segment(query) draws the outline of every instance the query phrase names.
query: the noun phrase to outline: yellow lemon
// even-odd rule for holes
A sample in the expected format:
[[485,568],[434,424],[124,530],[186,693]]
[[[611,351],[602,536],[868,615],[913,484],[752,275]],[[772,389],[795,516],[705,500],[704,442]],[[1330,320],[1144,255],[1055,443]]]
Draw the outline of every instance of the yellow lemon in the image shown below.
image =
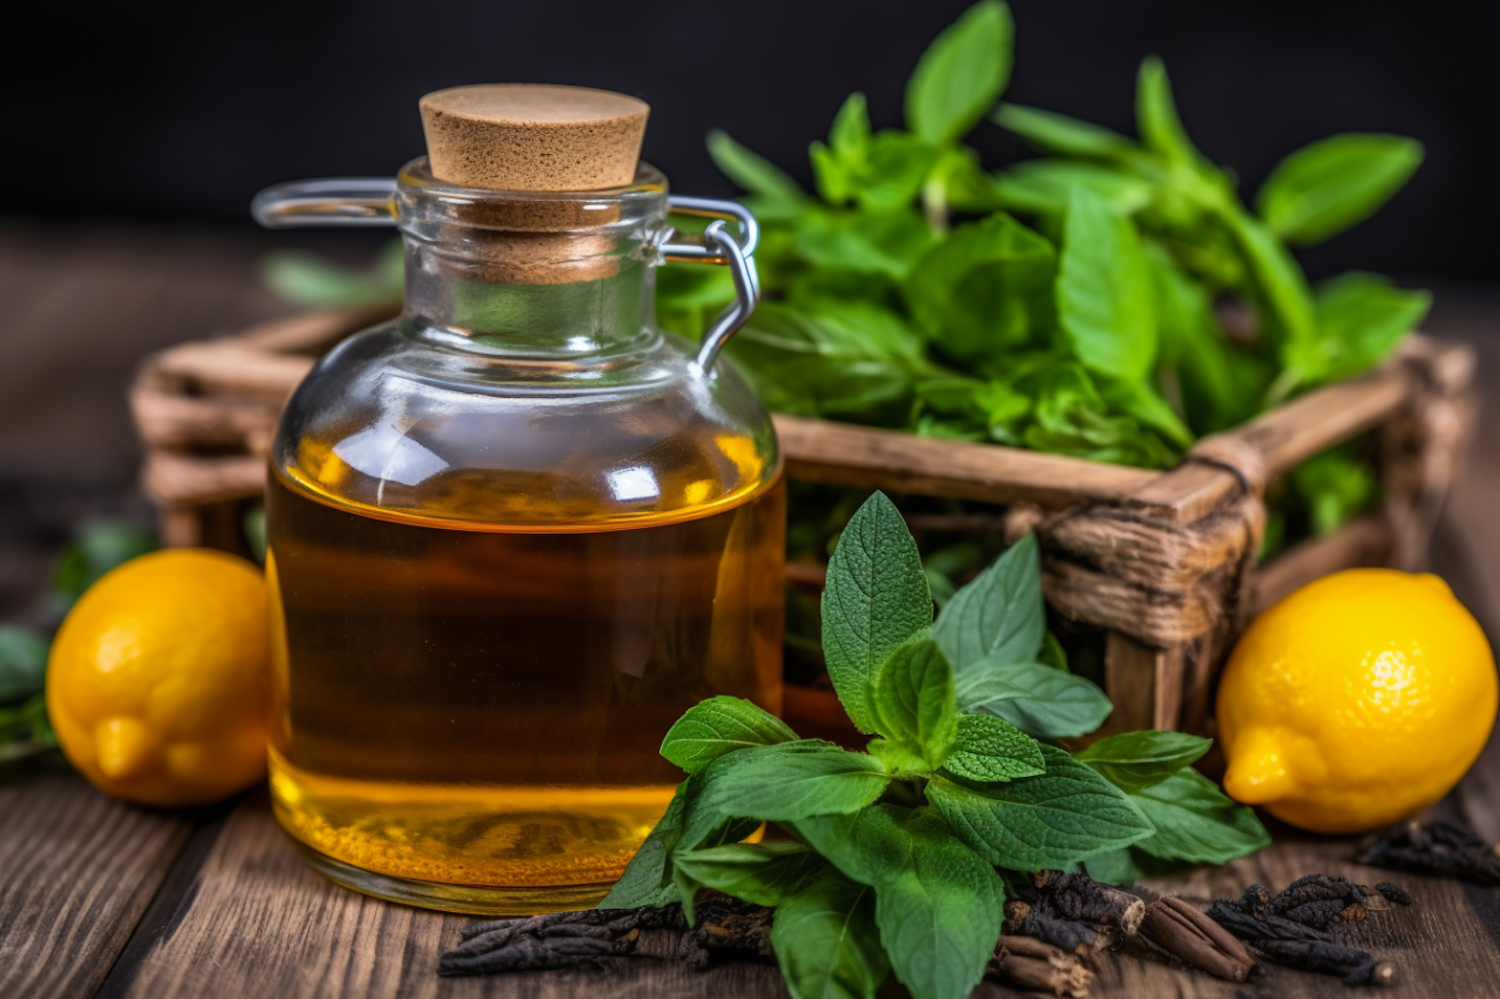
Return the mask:
[[94,785],[113,795],[145,804],[171,806],[202,804],[225,798],[258,780],[265,767],[269,689],[269,634],[266,586],[259,571],[241,558],[205,549],[171,549],[138,557],[105,575],[83,595],[65,619],[51,650],[46,685],[47,708],[66,756]]
[[1398,822],[1437,802],[1458,782],[1483,749],[1497,714],[1497,681],[1493,654],[1478,624],[1439,577],[1384,569],[1355,569],[1336,573],[1303,587],[1261,614],[1240,638],[1222,677],[1217,704],[1222,743],[1228,762],[1224,788],[1241,803],[1261,806],[1290,825],[1325,833],[1356,833]]

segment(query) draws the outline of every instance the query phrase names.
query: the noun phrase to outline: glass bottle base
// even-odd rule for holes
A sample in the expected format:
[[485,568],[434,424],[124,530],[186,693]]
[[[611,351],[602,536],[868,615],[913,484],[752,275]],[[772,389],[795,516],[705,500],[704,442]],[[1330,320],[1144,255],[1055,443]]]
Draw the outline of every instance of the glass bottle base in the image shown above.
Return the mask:
[[308,865],[314,870],[338,885],[381,899],[429,909],[458,913],[506,917],[591,908],[604,898],[612,887],[610,883],[516,888],[438,883],[379,874],[346,864],[288,836]]

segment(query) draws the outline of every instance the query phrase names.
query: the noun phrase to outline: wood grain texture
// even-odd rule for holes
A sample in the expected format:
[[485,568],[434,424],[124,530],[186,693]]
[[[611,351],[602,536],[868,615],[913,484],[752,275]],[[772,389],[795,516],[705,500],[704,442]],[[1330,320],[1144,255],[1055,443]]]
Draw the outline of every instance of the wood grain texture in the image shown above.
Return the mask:
[[91,996],[103,981],[197,822],[197,816],[138,808],[107,798],[60,764],[52,771],[34,772],[0,784],[0,996],[33,999]]
[[243,800],[225,822],[197,869],[180,884],[177,896],[163,904],[148,941],[132,950],[112,974],[103,995],[147,999],[212,996],[227,999],[266,996],[288,999],[335,997],[506,997],[544,999],[581,994],[628,997],[782,996],[776,969],[748,963],[731,964],[707,974],[695,973],[674,962],[639,960],[620,973],[586,971],[440,980],[436,973],[438,955],[456,942],[466,918],[385,903],[333,885],[307,868],[276,824],[264,792]]

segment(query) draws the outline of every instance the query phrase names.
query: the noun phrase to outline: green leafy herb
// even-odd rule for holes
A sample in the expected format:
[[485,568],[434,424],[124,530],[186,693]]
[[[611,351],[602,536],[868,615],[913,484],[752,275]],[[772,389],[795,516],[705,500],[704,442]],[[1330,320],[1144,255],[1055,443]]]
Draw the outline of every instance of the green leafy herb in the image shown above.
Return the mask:
[[[1036,544],[1024,539],[954,594],[932,631],[932,598],[912,537],[891,502],[878,492],[854,513],[833,554],[824,609],[824,651],[845,710],[875,737],[864,754],[803,738],[749,703],[716,696],[688,710],[663,741],[663,754],[690,774],[602,906],[612,908],[681,902],[690,921],[698,892],[706,886],[776,910],[770,939],[793,997],[848,996],[869,999],[890,972],[920,999],[962,999],[979,980],[998,941],[1006,881],[1022,872],[1090,863],[1120,878],[1156,865],[1241,855],[1265,843],[1257,820],[1188,768],[1207,743],[1172,733],[1135,733],[1104,740],[1078,757],[1039,741],[999,715],[1010,710],[1041,732],[1086,732],[1110,710],[1099,688],[1069,673],[1045,630]],[[766,821],[796,842],[738,843]],[[965,565],[968,556],[952,551],[935,565]]]
[[33,629],[11,625],[0,625],[0,705],[30,697],[42,691],[51,643],[43,635]]
[[1077,759],[1094,769],[1122,789],[1133,792],[1158,784],[1199,759],[1211,747],[1211,741],[1184,733],[1152,731],[1140,731],[1112,736],[1095,742],[1077,754]]
[[896,507],[879,492],[850,519],[830,564],[822,602],[823,648],[829,675],[851,719],[863,732],[878,732],[873,712],[867,703],[867,686],[880,666],[909,638],[932,624],[932,600],[916,545]]
[[783,721],[751,703],[735,697],[717,696],[694,705],[670,729],[661,746],[661,756],[690,774],[698,772],[723,755],[736,749],[795,741],[798,737]]
[[1291,243],[1310,244],[1321,242],[1370,216],[1405,185],[1422,161],[1424,152],[1420,143],[1405,137],[1377,134],[1342,134],[1318,141],[1286,157],[1273,170],[1256,195],[1257,212],[1277,234]]

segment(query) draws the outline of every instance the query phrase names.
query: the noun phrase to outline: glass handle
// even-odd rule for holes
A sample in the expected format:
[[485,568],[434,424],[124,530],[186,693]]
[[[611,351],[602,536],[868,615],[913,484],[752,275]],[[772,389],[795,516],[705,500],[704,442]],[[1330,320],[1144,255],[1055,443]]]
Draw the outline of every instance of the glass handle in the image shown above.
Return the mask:
[[[759,280],[753,257],[758,241],[759,227],[752,213],[742,205],[728,201],[674,195],[669,197],[669,212],[714,219],[701,235],[691,235],[672,228],[659,248],[663,261],[711,263],[730,267],[736,290],[736,299],[715,320],[703,337],[695,363],[704,372],[709,371],[726,341],[750,318],[760,295]],[[730,221],[739,224],[738,236],[728,228]]]
[[352,226],[356,227],[395,226],[397,217],[395,202],[397,182],[394,178],[373,178],[337,178],[296,181],[272,186],[261,191],[252,199],[251,214],[259,224],[267,228]]

